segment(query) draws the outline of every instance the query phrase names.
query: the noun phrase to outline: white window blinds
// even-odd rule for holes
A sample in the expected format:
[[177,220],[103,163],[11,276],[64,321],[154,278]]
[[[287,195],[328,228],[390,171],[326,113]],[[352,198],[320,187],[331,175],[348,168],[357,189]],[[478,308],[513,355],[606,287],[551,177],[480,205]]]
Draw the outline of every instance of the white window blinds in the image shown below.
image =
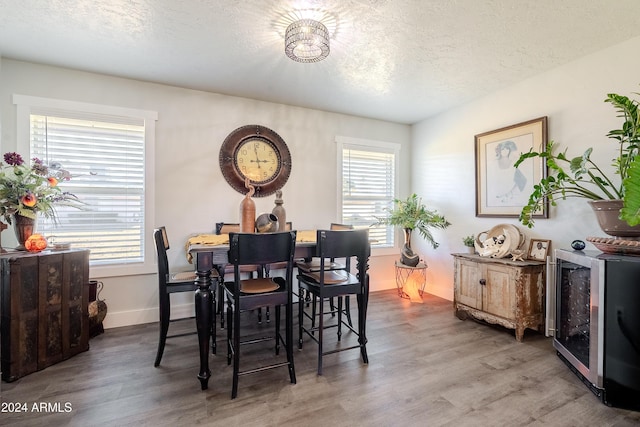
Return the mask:
[[86,206],[85,211],[64,207],[57,208],[58,225],[42,217],[39,221],[39,231],[59,242],[90,249],[91,266],[102,265],[136,263],[144,261],[145,199],[145,120],[88,113],[55,113],[37,114],[33,109],[30,118],[30,145],[31,157],[37,157],[48,164],[57,163],[72,174],[72,180],[60,183],[63,189],[76,195]]
[[394,231],[392,226],[370,226],[376,222],[376,217],[381,217],[386,215],[385,209],[391,207],[395,197],[396,165],[396,150],[389,148],[354,146],[345,143],[342,147],[342,222],[356,226],[369,228],[370,238],[373,246],[385,247],[394,245]]

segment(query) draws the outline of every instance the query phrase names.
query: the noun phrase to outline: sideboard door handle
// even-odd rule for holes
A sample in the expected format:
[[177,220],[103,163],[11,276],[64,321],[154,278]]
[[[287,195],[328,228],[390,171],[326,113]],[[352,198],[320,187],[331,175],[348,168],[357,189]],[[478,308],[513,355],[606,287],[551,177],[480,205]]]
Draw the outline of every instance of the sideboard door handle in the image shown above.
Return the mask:
[[480,279],[479,281],[480,285],[485,286],[486,286],[486,279]]

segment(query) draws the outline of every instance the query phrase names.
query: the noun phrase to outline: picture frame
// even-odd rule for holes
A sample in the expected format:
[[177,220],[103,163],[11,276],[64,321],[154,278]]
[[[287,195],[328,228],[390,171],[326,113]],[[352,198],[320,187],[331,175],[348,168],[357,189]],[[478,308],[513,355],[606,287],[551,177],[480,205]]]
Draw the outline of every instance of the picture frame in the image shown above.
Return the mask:
[[541,239],[531,239],[530,242],[529,249],[527,253],[527,258],[531,260],[546,261],[547,256],[550,250],[551,240]]
[[[533,191],[533,186],[547,176],[547,167],[545,161],[539,157],[527,159],[516,169],[513,165],[522,153],[542,150],[547,144],[547,116],[538,118],[476,135],[475,136],[476,184],[476,217],[503,217],[518,218],[523,207],[527,204],[529,196]],[[533,218],[548,218],[548,202],[543,205],[542,212],[534,213]]]

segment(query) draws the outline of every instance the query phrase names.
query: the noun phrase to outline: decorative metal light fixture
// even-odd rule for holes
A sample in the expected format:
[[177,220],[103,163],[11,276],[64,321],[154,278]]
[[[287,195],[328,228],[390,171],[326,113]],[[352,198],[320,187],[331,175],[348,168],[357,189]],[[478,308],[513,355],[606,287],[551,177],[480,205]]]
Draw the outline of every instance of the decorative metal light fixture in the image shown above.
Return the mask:
[[329,55],[329,33],[325,25],[320,22],[309,19],[303,19],[294,22],[287,27],[285,34],[285,54],[294,61],[306,63],[320,61]]

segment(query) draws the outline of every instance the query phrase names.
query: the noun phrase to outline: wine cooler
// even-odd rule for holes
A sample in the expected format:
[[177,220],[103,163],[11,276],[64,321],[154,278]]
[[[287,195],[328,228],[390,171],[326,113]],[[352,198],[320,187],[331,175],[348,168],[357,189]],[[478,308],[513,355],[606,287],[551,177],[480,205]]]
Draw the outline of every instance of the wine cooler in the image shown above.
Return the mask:
[[553,337],[553,344],[559,356],[569,367],[605,404],[640,411],[640,257],[605,254],[599,252],[556,250],[549,266],[548,331]]

